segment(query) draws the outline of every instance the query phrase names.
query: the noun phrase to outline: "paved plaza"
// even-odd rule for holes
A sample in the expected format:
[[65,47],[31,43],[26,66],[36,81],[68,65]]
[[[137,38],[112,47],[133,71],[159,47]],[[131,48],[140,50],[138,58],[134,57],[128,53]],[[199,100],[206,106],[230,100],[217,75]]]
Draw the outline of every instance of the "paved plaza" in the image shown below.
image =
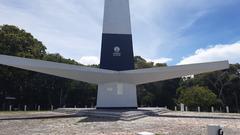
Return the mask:
[[0,134],[3,135],[46,135],[44,134],[53,135],[61,134],[68,135],[134,135],[139,132],[146,131],[155,133],[161,135],[206,135],[206,126],[209,124],[218,124],[224,127],[224,131],[226,135],[240,135],[240,114],[207,113],[183,112],[168,112],[160,114],[157,116],[148,116],[141,118],[135,120],[127,121],[111,118],[84,117],[77,116],[56,112],[0,112]]

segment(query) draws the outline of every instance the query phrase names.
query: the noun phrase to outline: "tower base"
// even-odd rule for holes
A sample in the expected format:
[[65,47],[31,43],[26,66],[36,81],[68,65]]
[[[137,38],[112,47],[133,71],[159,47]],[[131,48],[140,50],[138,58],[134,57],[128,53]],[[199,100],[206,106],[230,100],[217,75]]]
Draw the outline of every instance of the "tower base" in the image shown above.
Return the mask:
[[106,84],[99,84],[98,87],[97,104],[96,108],[99,109],[137,109],[137,98],[136,85],[132,84],[120,83],[108,83]]

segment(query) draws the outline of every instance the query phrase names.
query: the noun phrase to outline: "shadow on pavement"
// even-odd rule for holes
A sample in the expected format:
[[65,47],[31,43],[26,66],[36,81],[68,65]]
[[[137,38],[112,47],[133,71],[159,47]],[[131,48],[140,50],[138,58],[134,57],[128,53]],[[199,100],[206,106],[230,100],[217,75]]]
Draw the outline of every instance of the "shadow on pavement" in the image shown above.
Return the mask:
[[191,118],[206,119],[240,119],[240,118],[232,117],[228,117],[214,116],[188,116],[174,115],[169,115],[165,114],[163,115],[159,115],[154,117],[161,117],[176,118]]
[[156,117],[175,118],[188,118],[207,119],[240,119],[240,117],[230,117],[232,116],[227,117],[210,115],[211,116],[198,116],[186,115],[168,114],[169,110],[163,109],[156,109],[154,110],[136,110],[138,111],[130,110],[127,111],[123,110],[87,110],[69,113],[65,113],[53,115],[48,115],[43,116],[39,115],[35,116],[33,115],[27,116],[19,116],[21,115],[15,116],[6,116],[0,117],[0,121],[19,120],[32,120],[51,119],[70,118],[84,118],[80,120],[79,119],[78,123],[91,122],[112,122],[121,120],[124,121],[132,121],[140,119],[147,117]]
[[0,118],[0,121],[16,120],[33,120],[48,119],[55,119],[64,118],[68,118],[79,117],[75,115],[57,115],[55,116],[32,116],[26,117],[28,116],[24,117],[11,117],[13,116],[6,118]]

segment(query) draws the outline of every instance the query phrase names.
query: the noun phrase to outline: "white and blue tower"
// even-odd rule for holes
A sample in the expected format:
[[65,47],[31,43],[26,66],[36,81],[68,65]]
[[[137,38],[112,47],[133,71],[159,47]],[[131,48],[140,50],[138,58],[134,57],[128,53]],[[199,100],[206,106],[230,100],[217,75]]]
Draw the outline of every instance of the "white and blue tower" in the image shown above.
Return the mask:
[[[102,69],[112,70],[116,71],[133,70],[134,68],[134,59],[132,37],[130,15],[129,0],[105,0],[104,13],[103,27],[102,42],[101,54],[100,67]],[[97,108],[137,108],[137,102],[136,85],[120,82],[111,82],[104,84],[99,84],[98,89]]]

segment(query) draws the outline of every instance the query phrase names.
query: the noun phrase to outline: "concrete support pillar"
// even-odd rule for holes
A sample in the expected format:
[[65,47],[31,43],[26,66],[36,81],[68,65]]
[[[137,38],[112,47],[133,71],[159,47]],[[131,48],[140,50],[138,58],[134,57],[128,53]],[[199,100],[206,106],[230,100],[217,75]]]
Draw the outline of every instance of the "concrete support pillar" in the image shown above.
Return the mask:
[[226,106],[226,112],[229,113],[230,111],[229,110],[229,106]]
[[99,84],[98,87],[97,109],[102,109],[107,108],[105,109],[118,108],[129,108],[136,109],[137,107],[137,94],[136,85],[116,82],[117,83]]
[[183,112],[184,110],[184,104],[181,103],[180,106],[180,111]]
[[186,111],[188,111],[188,107],[186,105],[185,110]]
[[51,105],[51,111],[55,110],[54,109],[53,105]]
[[27,105],[24,105],[24,111],[27,111]]
[[197,108],[198,112],[201,112],[201,110],[199,106],[198,105],[198,110]]
[[38,111],[40,111],[40,105],[38,105]]
[[177,106],[175,106],[175,111],[177,111]]
[[212,105],[211,110],[211,112],[214,112],[214,107]]
[[9,106],[9,111],[12,111],[12,105]]

